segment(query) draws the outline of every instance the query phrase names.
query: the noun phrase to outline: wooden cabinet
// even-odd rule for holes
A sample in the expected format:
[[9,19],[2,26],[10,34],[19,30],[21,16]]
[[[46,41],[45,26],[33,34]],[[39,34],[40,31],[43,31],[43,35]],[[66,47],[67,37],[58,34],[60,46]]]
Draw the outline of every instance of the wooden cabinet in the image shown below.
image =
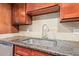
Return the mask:
[[27,3],[27,7],[26,11],[27,9],[27,14],[34,16],[37,15],[49,13],[58,11],[59,9],[58,5],[55,3]]
[[56,3],[29,3],[27,4],[28,8],[28,11],[32,11],[40,9],[49,7],[50,5],[50,7],[56,5]]
[[[12,17],[11,19],[12,15],[11,12],[12,12],[11,8],[11,4],[5,3],[6,4],[0,3],[0,34],[5,34],[9,33],[18,32],[18,31],[15,26],[12,26],[11,21],[12,21]],[[16,29],[17,31],[14,30]]]
[[26,11],[26,6],[28,6],[24,3],[14,3],[16,4],[12,4],[12,8],[13,12],[12,11],[13,17],[12,16],[13,20],[12,22],[14,25],[27,24],[31,24],[32,23],[31,20],[31,16],[28,16],[26,13],[27,9]]
[[0,2],[0,34],[9,33],[11,33],[11,8],[10,4],[4,3],[6,4],[1,4]]
[[36,50],[32,50],[32,54],[31,52],[32,56],[49,56],[49,54],[42,52]]
[[21,56],[22,55],[16,54],[13,55],[17,56]]
[[15,46],[15,54],[18,54],[22,56],[30,56],[31,54],[31,49],[21,47],[17,46]]
[[60,6],[60,14],[61,22],[72,21],[79,21],[79,3],[61,3]]
[[15,46],[14,51],[14,55],[17,56],[17,55],[24,56],[49,56],[50,54],[36,50],[30,49],[31,48],[26,48],[19,46]]

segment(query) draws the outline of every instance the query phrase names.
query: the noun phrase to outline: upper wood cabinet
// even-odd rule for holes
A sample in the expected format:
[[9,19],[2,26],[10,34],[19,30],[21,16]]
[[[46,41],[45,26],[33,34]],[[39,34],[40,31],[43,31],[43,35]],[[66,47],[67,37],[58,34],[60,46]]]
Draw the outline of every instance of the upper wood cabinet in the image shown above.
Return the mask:
[[11,8],[10,4],[4,3],[6,4],[1,4],[0,2],[0,34],[9,33],[11,33]]
[[15,26],[16,23],[17,25],[24,24],[31,24],[31,16],[28,16],[26,13],[27,9],[26,11],[26,6],[28,6],[24,3],[14,3],[16,4],[12,4],[12,9],[13,13],[12,11],[13,16],[12,14],[13,18],[12,16],[13,20],[12,22]]
[[43,14],[54,12],[58,11],[59,9],[58,5],[55,3],[27,3],[27,7],[26,11],[27,9],[27,14],[28,14],[32,16]]
[[79,3],[63,3],[61,4],[60,5],[60,14],[61,22],[72,21],[79,21]]
[[17,30],[16,26],[12,26],[11,21],[12,20],[11,15],[12,15],[11,12],[11,4],[5,3],[6,4],[0,3],[0,34],[4,34],[11,33],[18,32],[18,28]]

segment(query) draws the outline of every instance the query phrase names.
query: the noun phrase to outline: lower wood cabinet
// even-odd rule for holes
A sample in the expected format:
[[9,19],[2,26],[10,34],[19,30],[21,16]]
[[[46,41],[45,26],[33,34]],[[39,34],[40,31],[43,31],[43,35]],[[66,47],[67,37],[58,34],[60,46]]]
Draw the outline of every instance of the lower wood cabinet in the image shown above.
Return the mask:
[[32,56],[49,56],[49,54],[42,52],[34,50],[32,50]]
[[14,46],[14,56],[49,56],[50,54],[36,50],[30,49],[31,48],[26,48],[19,46]]
[[15,51],[13,52],[22,56],[30,56],[31,55],[31,51],[33,50],[30,49],[17,46],[15,46]]

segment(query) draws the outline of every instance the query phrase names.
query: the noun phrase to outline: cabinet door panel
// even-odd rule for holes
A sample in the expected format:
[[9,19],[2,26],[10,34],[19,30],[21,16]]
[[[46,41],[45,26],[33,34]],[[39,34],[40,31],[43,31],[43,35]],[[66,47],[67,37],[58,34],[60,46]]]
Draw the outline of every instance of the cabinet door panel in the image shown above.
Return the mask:
[[31,17],[26,14],[26,10],[27,12],[26,7],[27,5],[24,3],[16,3],[18,4],[13,4],[13,24],[19,24],[17,25],[24,24],[31,24]]
[[15,46],[15,54],[17,54],[23,56],[49,56],[50,54],[39,51],[31,49],[18,46]]
[[16,24],[24,24],[25,22],[25,4],[20,4],[22,3],[18,4],[13,4],[13,22]]
[[[62,20],[60,21],[72,21],[79,20],[79,3],[64,3],[60,4],[60,17]],[[78,19],[77,20],[77,18],[78,18]]]
[[10,4],[4,3],[6,4],[1,4],[0,2],[0,34],[11,33],[11,8]]

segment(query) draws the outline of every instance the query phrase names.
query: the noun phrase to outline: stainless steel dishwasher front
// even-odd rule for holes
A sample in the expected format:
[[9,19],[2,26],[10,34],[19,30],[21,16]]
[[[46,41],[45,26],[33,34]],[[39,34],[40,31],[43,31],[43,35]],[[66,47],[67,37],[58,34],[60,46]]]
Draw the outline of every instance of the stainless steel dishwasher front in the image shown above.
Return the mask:
[[12,44],[8,42],[0,42],[0,56],[12,56],[13,54],[13,44]]

